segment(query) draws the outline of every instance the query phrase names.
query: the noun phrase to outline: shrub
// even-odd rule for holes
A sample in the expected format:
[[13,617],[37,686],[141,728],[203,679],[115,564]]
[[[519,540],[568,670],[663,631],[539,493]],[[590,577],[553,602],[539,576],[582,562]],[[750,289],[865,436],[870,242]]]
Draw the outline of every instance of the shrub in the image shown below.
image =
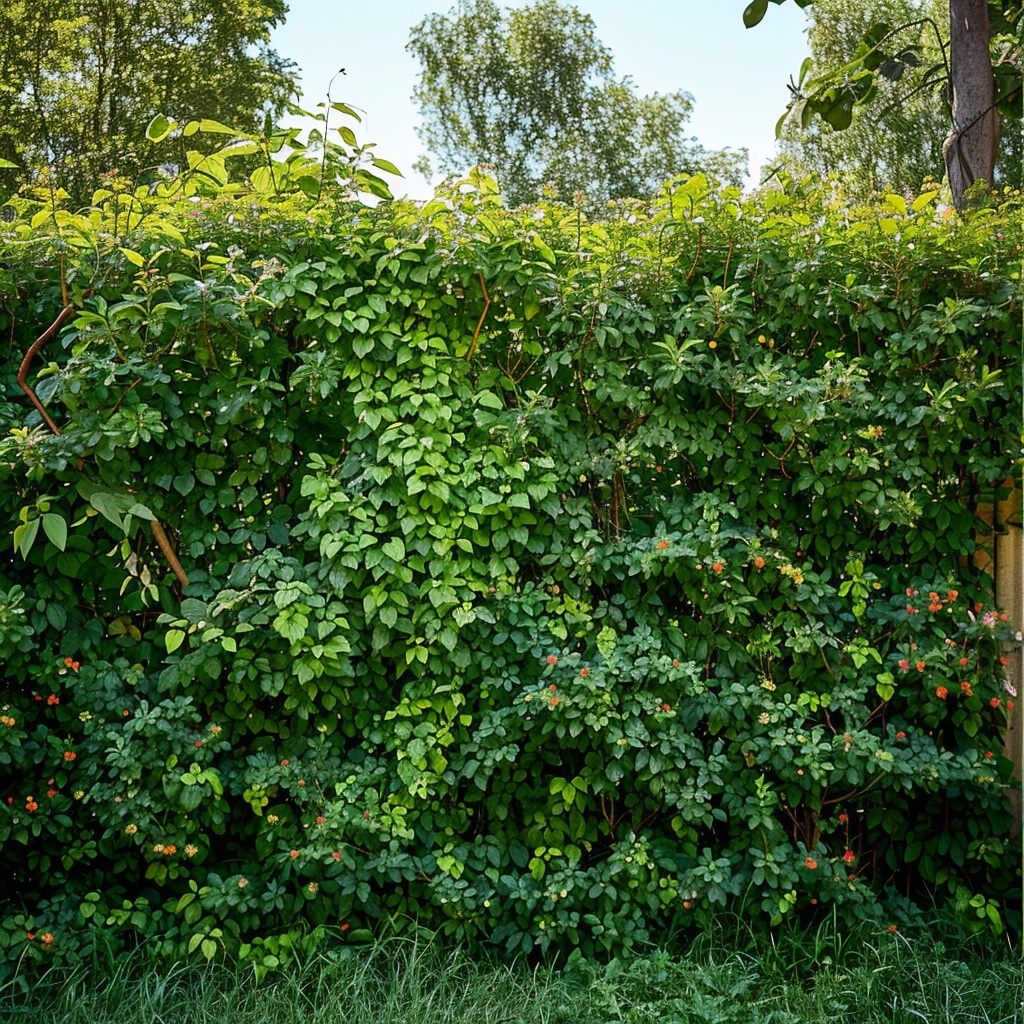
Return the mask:
[[[177,201],[140,193],[131,220],[111,198],[78,215],[21,202],[5,237],[0,327],[12,338],[0,473],[16,553],[0,569],[0,646],[7,664],[0,745],[0,861],[14,885],[1,932],[11,961],[77,955],[97,932],[118,943],[153,934],[164,952],[231,953],[264,968],[327,928],[352,942],[384,930],[428,929],[517,951],[565,946],[606,953],[707,926],[718,907],[755,915],[765,926],[831,909],[853,921],[886,889],[949,904],[977,927],[1004,928],[1015,891],[1002,737],[1013,701],[1004,667],[1011,632],[978,557],[979,508],[1000,494],[1020,438],[1019,284],[999,257],[1020,239],[1015,210],[990,208],[959,222],[929,194],[862,211],[799,184],[745,200],[698,177],[672,182],[652,208],[626,204],[599,224],[555,203],[508,213],[479,172],[422,207],[267,199],[200,189]],[[15,363],[59,308],[62,269],[78,313],[37,358],[29,378],[61,433],[51,431],[13,388]]]

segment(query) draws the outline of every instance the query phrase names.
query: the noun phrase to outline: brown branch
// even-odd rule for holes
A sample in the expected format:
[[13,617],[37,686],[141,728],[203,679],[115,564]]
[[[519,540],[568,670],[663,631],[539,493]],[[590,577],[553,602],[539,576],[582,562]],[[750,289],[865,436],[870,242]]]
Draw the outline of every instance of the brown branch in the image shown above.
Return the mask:
[[[35,406],[54,435],[60,436],[61,432],[50,416],[34,391],[27,382],[27,374],[34,357],[59,329],[75,312],[75,307],[68,302],[53,322],[28,349],[18,370],[17,379],[19,385]],[[179,582],[183,586],[188,586],[189,579],[171,546],[167,535],[159,521],[153,519],[151,523],[152,532],[161,550]],[[62,289],[66,287],[62,279]],[[90,293],[86,292],[84,297]]]
[[491,302],[482,273],[478,272],[480,283],[485,301],[485,304],[477,324],[466,358],[467,362],[471,359],[475,352],[480,334]]
[[67,304],[62,310],[50,327],[40,335],[28,350],[18,370],[17,379],[19,385],[28,396],[54,434],[60,436],[60,431],[33,390],[27,382],[27,374],[33,358],[46,343],[74,313],[75,309],[73,305]]

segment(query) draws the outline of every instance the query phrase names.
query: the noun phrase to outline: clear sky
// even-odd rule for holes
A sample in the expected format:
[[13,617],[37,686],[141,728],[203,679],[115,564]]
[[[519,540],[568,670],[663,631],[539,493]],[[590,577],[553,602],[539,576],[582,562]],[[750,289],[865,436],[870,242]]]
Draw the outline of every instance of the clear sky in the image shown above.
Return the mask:
[[[574,5],[594,18],[598,38],[613,51],[617,75],[632,77],[641,93],[687,90],[696,98],[690,130],[706,148],[748,147],[754,175],[774,153],[774,127],[788,100],[787,84],[807,54],[804,13],[795,3],[771,4],[761,25],[747,31],[741,20],[746,0],[577,0]],[[414,132],[420,116],[410,96],[421,65],[405,50],[411,27],[429,13],[449,11],[455,0],[290,0],[290,14],[272,37],[274,48],[301,68],[302,103],[308,110],[325,97],[330,78],[343,66],[347,73],[335,80],[331,96],[363,110],[363,124],[354,127],[360,141],[376,142],[375,154],[394,162],[406,176],[394,185],[395,193],[428,199],[431,186],[412,171],[412,162],[425,150]],[[503,0],[504,6],[523,6],[524,0]]]

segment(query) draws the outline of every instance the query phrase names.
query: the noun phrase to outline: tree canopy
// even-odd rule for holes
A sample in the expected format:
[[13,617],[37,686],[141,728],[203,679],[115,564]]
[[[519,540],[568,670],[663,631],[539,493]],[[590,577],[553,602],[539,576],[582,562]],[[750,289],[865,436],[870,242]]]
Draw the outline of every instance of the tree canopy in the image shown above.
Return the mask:
[[[939,5],[939,13],[945,13],[944,31],[934,24],[941,38],[941,71],[949,113],[948,132],[941,147],[954,202],[962,207],[968,187],[976,181],[994,182],[1002,140],[1014,134],[1000,131],[1003,119],[1020,121],[1022,99],[1021,72],[1024,49],[1020,32],[1024,19],[1024,7],[1019,0],[949,0]],[[856,109],[878,101],[880,81],[899,79],[907,68],[920,64],[920,54],[902,38],[907,26],[883,21],[870,26],[841,66],[816,68],[812,59],[804,62],[798,82],[792,85],[793,99],[788,110],[806,128],[817,114],[834,129],[847,130],[853,123]],[[742,14],[748,28],[761,23],[770,0],[751,0]],[[1006,165],[1019,180],[1019,147],[1010,143]],[[809,7],[819,0],[795,0],[800,7]],[[918,13],[927,15],[927,4],[916,3]]]
[[694,104],[688,92],[640,95],[630,77],[616,78],[611,51],[597,38],[592,17],[554,0],[540,0],[518,9],[504,10],[493,0],[463,0],[446,14],[431,14],[414,26],[407,48],[424,66],[413,95],[424,115],[418,133],[440,170],[458,173],[479,162],[491,165],[511,206],[535,200],[546,184],[564,197],[580,191],[593,203],[652,194],[661,182],[677,173],[706,171],[728,182],[739,183],[745,171],[745,150],[707,151],[685,132]]
[[46,171],[50,181],[79,201],[89,196],[99,175],[115,170],[134,179],[143,169],[182,159],[173,139],[154,146],[144,140],[145,125],[159,112],[183,122],[202,116],[245,127],[267,114],[279,114],[295,90],[295,66],[268,47],[270,31],[287,13],[285,0],[236,0],[231,4],[199,0],[11,0],[0,7],[0,158],[9,165],[0,182],[12,186]]

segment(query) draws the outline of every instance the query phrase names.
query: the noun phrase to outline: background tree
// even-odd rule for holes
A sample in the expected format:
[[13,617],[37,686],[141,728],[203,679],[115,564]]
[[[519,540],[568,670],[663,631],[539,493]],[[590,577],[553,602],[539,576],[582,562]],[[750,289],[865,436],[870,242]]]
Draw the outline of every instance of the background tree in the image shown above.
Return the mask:
[[[611,52],[596,38],[593,18],[554,0],[540,0],[523,8],[505,10],[492,0],[463,0],[445,15],[431,14],[413,27],[408,48],[424,66],[413,95],[424,116],[418,134],[442,171],[459,172],[478,162],[492,165],[510,206],[535,200],[544,184],[552,183],[563,197],[580,190],[595,204],[616,198],[648,196],[660,182],[677,173],[705,170],[738,184],[745,172],[745,150],[707,151],[684,132],[694,104],[687,92],[640,96],[630,78],[616,79]],[[430,173],[425,159],[420,169]]]
[[843,67],[872,27],[880,23],[908,26],[898,36],[905,59],[896,69],[897,78],[878,77],[875,102],[854,107],[849,128],[840,131],[818,117],[805,126],[796,118],[787,118],[781,127],[780,150],[783,166],[797,174],[816,172],[825,177],[840,175],[852,194],[866,195],[878,191],[915,192],[925,179],[941,180],[944,170],[942,143],[950,128],[949,108],[940,85],[944,84],[942,40],[935,31],[946,17],[946,0],[817,0],[808,10],[808,38],[815,75]]
[[[1020,122],[1022,97],[1021,78],[1024,7],[1019,0],[949,0],[939,8],[945,9],[948,38],[943,66],[950,120],[942,151],[953,198],[959,207],[964,204],[966,191],[976,180],[995,181],[1001,138],[1013,138],[1013,132],[1000,132],[1000,119]],[[881,78],[898,79],[906,68],[921,62],[917,52],[901,44],[902,27],[879,23],[868,30],[844,66],[823,69],[810,76],[814,62],[805,62],[789,108],[806,128],[816,113],[833,128],[845,131],[853,122],[855,108],[876,101]],[[758,24],[767,10],[769,0],[751,0],[742,15],[748,28]],[[1010,143],[1004,167],[1008,177],[1020,181],[1020,146]],[[809,7],[819,0],[795,0],[802,7]]]
[[18,165],[19,170],[1,171],[0,183],[11,187],[49,167],[52,180],[80,202],[89,197],[99,174],[116,169],[130,177],[163,162],[178,162],[182,157],[173,139],[154,146],[144,140],[145,125],[158,112],[182,122],[201,116],[248,128],[265,115],[279,115],[296,88],[295,66],[268,47],[269,32],[287,13],[285,0],[236,0],[230,5],[211,0],[11,0],[0,6],[0,157]]

